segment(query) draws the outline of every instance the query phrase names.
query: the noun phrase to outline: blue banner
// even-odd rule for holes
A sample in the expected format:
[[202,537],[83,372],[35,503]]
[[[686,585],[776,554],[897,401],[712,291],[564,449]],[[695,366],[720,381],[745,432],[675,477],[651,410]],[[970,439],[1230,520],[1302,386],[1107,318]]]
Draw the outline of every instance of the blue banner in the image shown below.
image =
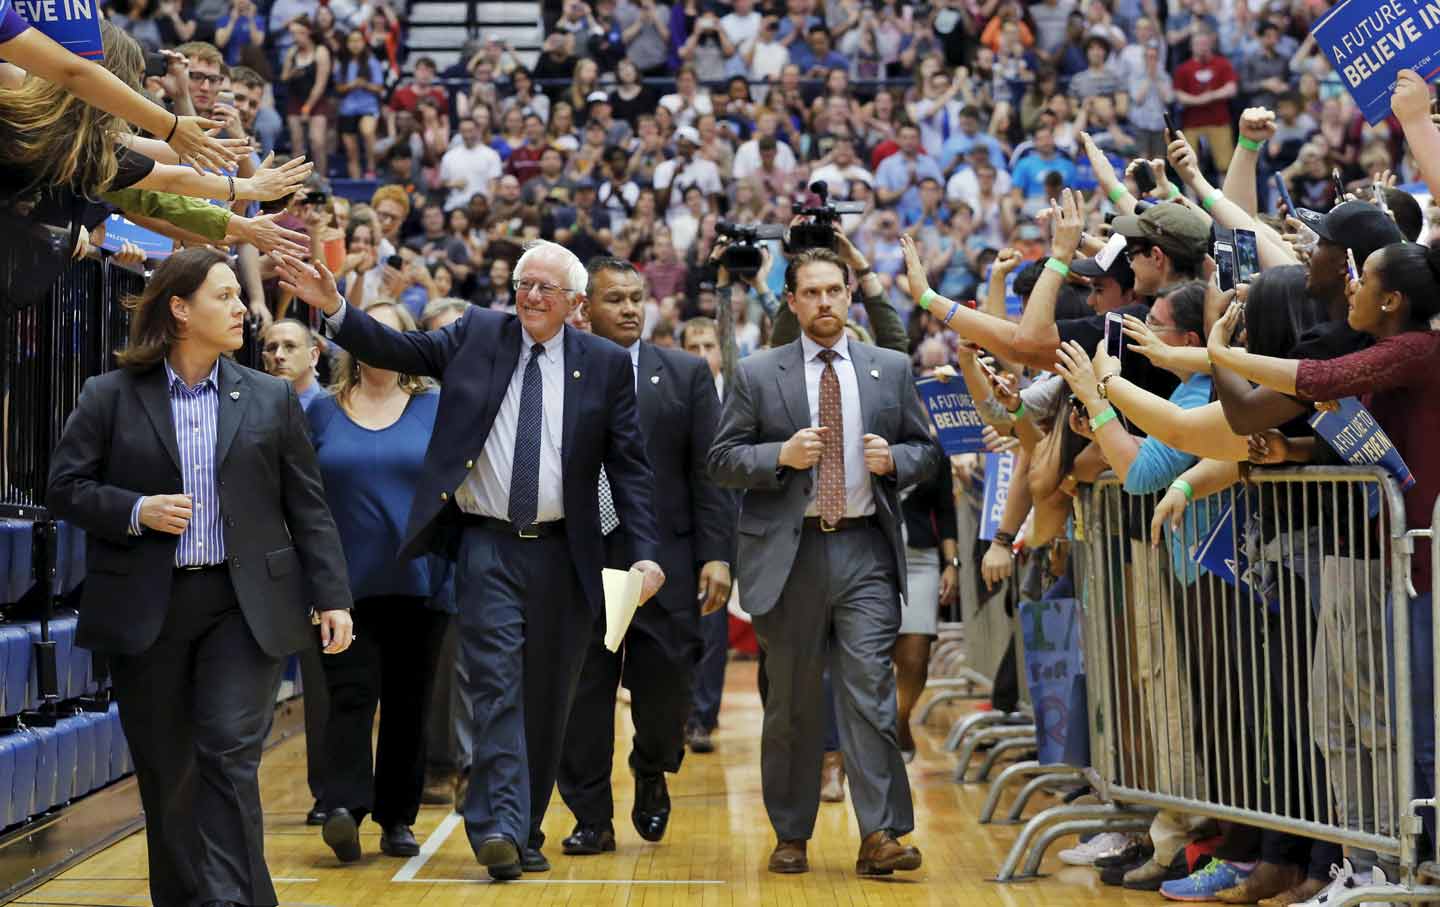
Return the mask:
[[1245,543],[1251,512],[1249,492],[1234,493],[1215,518],[1205,536],[1196,543],[1192,551],[1192,560],[1228,583],[1237,587],[1244,597],[1256,602],[1276,603],[1271,586],[1261,570],[1252,569],[1247,556]]
[[947,455],[951,455],[984,451],[985,447],[982,437],[984,423],[970,394],[965,391],[963,382],[957,379],[946,381],[933,378],[916,381],[916,387],[937,434],[937,439]]
[[[1416,483],[1413,475],[1394,445],[1366,408],[1353,396],[1337,401],[1339,408],[1336,412],[1316,411],[1308,420],[1315,433],[1327,442],[1343,460],[1352,465],[1379,465],[1398,481],[1402,489],[1408,490]],[[1367,490],[1370,517],[1374,517],[1380,510],[1379,489],[1372,485]]]
[[104,58],[100,30],[100,14],[92,0],[14,0],[14,9],[33,27],[76,55],[97,61]]
[[105,228],[104,237],[100,247],[113,253],[119,252],[123,243],[128,241],[141,249],[145,254],[147,259],[163,259],[168,257],[174,252],[174,243],[172,239],[135,224],[116,212],[110,215],[104,224]]
[[981,540],[992,541],[999,530],[1014,472],[1015,456],[1011,453],[987,453],[985,463],[985,476],[981,519],[978,536]]
[[1412,69],[1428,82],[1440,75],[1440,7],[1432,0],[1342,0],[1314,25],[1311,34],[1352,96],[1368,123],[1375,125],[1390,115],[1392,95],[1399,69]]

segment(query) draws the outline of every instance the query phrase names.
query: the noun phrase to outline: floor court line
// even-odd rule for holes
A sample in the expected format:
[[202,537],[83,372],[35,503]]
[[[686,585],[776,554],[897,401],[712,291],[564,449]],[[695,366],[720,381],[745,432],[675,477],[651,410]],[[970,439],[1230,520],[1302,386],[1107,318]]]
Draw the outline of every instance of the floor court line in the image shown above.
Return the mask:
[[428,861],[440,848],[457,827],[463,823],[463,816],[452,811],[441,822],[431,834],[427,837],[418,854],[407,861],[392,878],[390,882],[415,882],[415,877]]

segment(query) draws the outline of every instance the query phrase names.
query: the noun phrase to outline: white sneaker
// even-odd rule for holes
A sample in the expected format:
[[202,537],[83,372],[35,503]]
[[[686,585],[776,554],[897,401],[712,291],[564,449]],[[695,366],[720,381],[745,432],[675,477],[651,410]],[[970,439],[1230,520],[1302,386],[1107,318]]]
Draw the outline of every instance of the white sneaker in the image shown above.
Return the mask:
[[1334,902],[1346,890],[1357,887],[1364,883],[1355,873],[1349,859],[1343,859],[1340,866],[1332,864],[1330,872],[1332,881],[1311,899],[1296,903],[1293,907],[1326,907]]
[[1121,833],[1113,832],[1104,832],[1074,847],[1059,852],[1058,857],[1064,864],[1079,866],[1092,865],[1097,859],[1118,854],[1130,844],[1129,836]]
[[[1386,892],[1405,892],[1409,890],[1401,885],[1390,882],[1382,869],[1378,865],[1373,868],[1367,887],[1374,887],[1379,888]],[[1361,907],[1387,907],[1387,902],[1369,901],[1362,903]],[[1362,881],[1357,880],[1357,885],[1367,885]]]

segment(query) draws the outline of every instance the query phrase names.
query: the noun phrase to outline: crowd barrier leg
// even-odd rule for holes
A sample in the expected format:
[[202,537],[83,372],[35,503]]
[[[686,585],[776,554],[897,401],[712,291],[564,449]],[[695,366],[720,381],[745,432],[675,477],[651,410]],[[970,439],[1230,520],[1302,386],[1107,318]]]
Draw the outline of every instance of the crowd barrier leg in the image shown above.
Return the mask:
[[955,772],[956,782],[964,781],[972,759],[981,744],[990,744],[997,745],[1012,738],[1021,737],[1029,737],[1033,746],[1034,736],[1034,725],[1030,724],[1021,726],[1007,726],[986,728],[968,736],[959,757]]
[[957,720],[953,726],[944,744],[944,749],[949,752],[953,752],[959,749],[964,738],[970,733],[989,726],[1007,718],[1007,713],[995,710],[981,711]]
[[[1016,881],[1021,877],[1017,872],[1022,860],[1038,844],[1049,829],[1062,823],[1067,826],[1066,834],[1081,834],[1092,831],[1126,831],[1147,829],[1154,811],[1123,808],[1110,804],[1095,805],[1068,805],[1051,807],[1034,816],[1024,827],[1014,843],[994,880],[998,882]],[[1037,847],[1027,864],[1037,868],[1046,851]],[[1044,842],[1047,848],[1060,835],[1055,835]]]
[[[974,780],[979,783],[988,780],[990,775],[1001,756],[1016,750],[1026,751],[1034,749],[1037,745],[1037,737],[1030,735],[1007,738],[995,744],[988,753],[979,770]],[[963,777],[958,779],[964,781]]]
[[1031,760],[1013,764],[1002,771],[993,784],[978,819],[980,824],[990,824],[999,806],[999,802],[1006,788],[1024,778],[1053,774],[1054,767],[1042,765],[1036,761]]
[[1084,776],[1082,769],[1066,767],[1059,771],[1052,771],[1047,774],[1034,778],[1018,793],[1006,818],[1001,824],[1018,824],[1029,801],[1035,794],[1050,785],[1066,781],[1083,780]]

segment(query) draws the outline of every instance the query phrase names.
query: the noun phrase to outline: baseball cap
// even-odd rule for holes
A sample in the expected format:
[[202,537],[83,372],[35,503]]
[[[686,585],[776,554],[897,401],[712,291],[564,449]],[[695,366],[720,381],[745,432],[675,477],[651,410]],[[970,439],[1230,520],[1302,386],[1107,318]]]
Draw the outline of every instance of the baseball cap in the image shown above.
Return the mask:
[[1095,257],[1082,259],[1072,262],[1070,269],[1072,273],[1089,278],[1109,277],[1117,281],[1124,290],[1133,289],[1135,276],[1128,259],[1123,253],[1126,245],[1125,237],[1116,233],[1111,238]]
[[1362,267],[1370,254],[1387,245],[1403,242],[1405,238],[1394,220],[1377,206],[1361,201],[1347,201],[1322,214],[1313,210],[1301,208],[1296,211],[1297,218],[1324,240],[1350,249],[1355,255],[1357,267]]
[[701,143],[699,133],[694,127],[688,126],[682,126],[675,130],[675,138],[676,142],[685,141],[697,146]]
[[1190,262],[1202,261],[1208,251],[1211,229],[1205,219],[1182,204],[1166,202],[1150,206],[1140,215],[1123,215],[1115,218],[1111,226],[1114,232],[1129,239],[1143,240],[1158,246],[1170,256]]
[[586,97],[587,104],[602,103],[609,103],[609,97],[604,91],[594,91]]

